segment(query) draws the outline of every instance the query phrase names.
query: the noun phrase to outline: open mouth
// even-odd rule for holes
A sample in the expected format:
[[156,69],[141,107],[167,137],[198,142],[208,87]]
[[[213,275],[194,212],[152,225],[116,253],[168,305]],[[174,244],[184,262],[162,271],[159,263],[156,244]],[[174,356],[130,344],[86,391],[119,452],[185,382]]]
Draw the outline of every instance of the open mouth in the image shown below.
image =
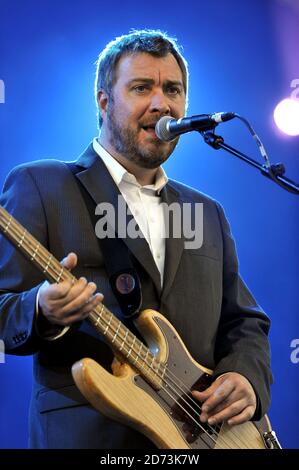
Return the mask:
[[155,131],[155,124],[152,125],[142,126],[142,128],[145,132],[153,137],[157,138]]

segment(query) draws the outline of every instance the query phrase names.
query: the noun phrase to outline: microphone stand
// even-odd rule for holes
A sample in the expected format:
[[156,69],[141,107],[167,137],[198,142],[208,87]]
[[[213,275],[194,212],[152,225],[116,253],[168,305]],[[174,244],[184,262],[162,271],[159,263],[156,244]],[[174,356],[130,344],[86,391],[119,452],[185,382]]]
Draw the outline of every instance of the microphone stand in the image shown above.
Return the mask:
[[284,176],[285,171],[285,167],[282,163],[263,165],[252,159],[243,153],[236,149],[225,143],[223,137],[215,134],[213,131],[198,131],[202,134],[204,140],[208,145],[217,150],[221,148],[223,149],[261,171],[262,174],[273,181],[284,189],[294,194],[299,195],[299,187],[297,183],[288,178]]

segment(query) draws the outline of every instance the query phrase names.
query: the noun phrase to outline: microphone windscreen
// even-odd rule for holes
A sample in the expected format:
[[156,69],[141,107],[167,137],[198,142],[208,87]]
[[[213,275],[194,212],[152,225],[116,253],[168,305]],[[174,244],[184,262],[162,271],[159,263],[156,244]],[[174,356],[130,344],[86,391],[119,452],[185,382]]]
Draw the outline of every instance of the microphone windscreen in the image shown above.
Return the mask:
[[168,123],[175,118],[168,116],[162,116],[156,124],[155,128],[155,132],[158,138],[163,141],[170,141],[176,138],[172,136],[170,130],[169,132]]

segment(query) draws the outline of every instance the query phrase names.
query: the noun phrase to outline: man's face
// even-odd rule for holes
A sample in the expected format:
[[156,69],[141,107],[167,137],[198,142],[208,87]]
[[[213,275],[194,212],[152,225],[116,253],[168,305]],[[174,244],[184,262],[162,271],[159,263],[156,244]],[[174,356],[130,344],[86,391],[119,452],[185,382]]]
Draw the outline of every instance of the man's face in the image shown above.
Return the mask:
[[156,168],[166,160],[173,151],[178,141],[164,142],[158,139],[155,133],[155,123],[164,115],[169,115],[177,119],[185,115],[185,95],[182,78],[182,72],[176,60],[172,54],[159,58],[152,56],[147,53],[138,53],[133,55],[128,55],[121,58],[117,67],[116,81],[112,90],[112,97],[108,100],[106,110],[103,117],[103,125],[106,129],[109,142],[112,148],[119,154],[143,168]]

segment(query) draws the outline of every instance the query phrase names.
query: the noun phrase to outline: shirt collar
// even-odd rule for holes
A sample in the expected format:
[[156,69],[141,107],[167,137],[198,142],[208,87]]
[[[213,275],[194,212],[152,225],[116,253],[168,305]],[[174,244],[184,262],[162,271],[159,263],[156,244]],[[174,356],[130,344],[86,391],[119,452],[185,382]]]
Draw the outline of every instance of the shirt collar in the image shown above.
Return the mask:
[[[107,168],[114,181],[119,188],[121,182],[126,182],[132,184],[136,186],[141,187],[134,175],[130,173],[98,142],[97,138],[93,138],[93,147],[95,151],[100,157],[103,161]],[[157,171],[156,176],[155,183],[150,185],[143,186],[143,188],[155,191],[159,195],[161,191],[168,181],[168,178],[163,168],[159,167]]]

